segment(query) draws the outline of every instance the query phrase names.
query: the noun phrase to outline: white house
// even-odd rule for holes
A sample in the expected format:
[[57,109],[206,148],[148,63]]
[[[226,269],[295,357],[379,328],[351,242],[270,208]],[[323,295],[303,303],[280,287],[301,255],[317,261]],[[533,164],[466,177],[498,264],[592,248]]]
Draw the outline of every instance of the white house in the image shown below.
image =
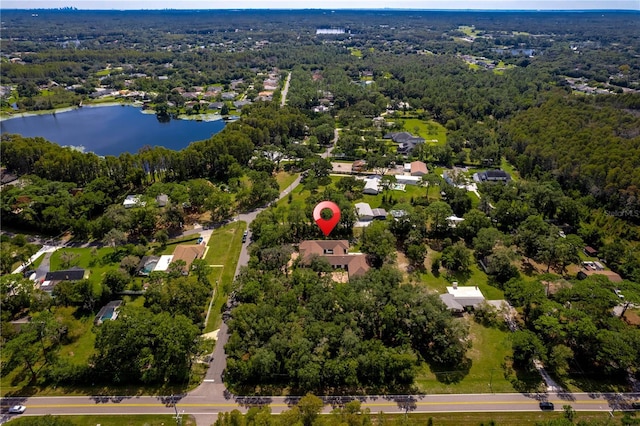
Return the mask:
[[457,304],[464,308],[477,306],[485,300],[484,296],[477,286],[458,286],[457,282],[453,282],[451,286],[446,288],[448,295],[441,295],[441,300],[449,306],[448,300],[452,300]]
[[373,220],[374,216],[374,213],[372,209],[368,203],[360,202],[362,203],[356,203],[355,206],[357,212],[358,218],[362,221],[369,221]]
[[365,186],[363,190],[363,194],[376,195],[379,193],[380,181],[379,179],[365,179]]
[[126,208],[131,208],[135,206],[144,206],[146,203],[142,201],[142,196],[138,194],[134,194],[136,195],[127,195],[122,205]]
[[396,175],[396,176],[396,182],[400,184],[417,185],[419,185],[421,181],[421,176],[398,175]]

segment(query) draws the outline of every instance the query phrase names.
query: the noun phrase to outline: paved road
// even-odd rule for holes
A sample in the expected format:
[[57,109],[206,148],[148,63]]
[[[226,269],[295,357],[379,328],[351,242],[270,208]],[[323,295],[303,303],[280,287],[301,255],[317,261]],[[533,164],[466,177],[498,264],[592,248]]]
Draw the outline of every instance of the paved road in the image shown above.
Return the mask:
[[290,81],[291,77],[291,72],[289,72],[282,91],[281,102],[281,106],[283,106],[286,104],[286,100],[289,88]]
[[[630,394],[589,394],[585,393],[569,394],[551,394],[547,395],[510,393],[503,394],[426,395],[406,396],[334,397],[325,397],[324,413],[351,400],[357,399],[362,402],[362,408],[369,408],[371,412],[402,413],[408,412],[419,413],[450,412],[492,412],[539,411],[538,404],[540,400],[548,400],[554,403],[556,411],[561,411],[564,404],[570,405],[577,411],[612,411],[629,410],[631,402],[640,399],[640,393]],[[238,409],[244,413],[251,406],[269,405],[273,413],[281,413],[297,402],[297,398],[273,397],[236,397],[231,395],[209,396],[202,396],[191,393],[185,397],[163,397],[141,396],[111,397],[39,397],[3,401],[3,405],[11,403],[22,403],[28,407],[25,415],[35,415],[54,414],[60,415],[97,414],[174,414],[175,410],[196,416],[199,424],[213,424],[218,413]]]

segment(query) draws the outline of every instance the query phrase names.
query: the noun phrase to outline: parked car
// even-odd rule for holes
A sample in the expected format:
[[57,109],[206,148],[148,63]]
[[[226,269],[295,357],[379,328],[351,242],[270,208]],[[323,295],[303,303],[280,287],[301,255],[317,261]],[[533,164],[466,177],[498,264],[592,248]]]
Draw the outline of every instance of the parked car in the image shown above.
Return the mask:
[[23,414],[26,409],[26,407],[22,405],[15,405],[11,407],[10,407],[8,411],[11,414]]
[[614,293],[621,299],[624,299],[624,296],[619,289],[614,289]]
[[246,242],[248,235],[248,231],[244,231],[242,239],[243,244],[245,242]]
[[539,404],[540,409],[546,411],[553,411],[554,409],[554,405],[552,402],[546,401],[541,401]]
[[640,402],[632,402],[631,405],[632,409],[636,410],[640,410]]

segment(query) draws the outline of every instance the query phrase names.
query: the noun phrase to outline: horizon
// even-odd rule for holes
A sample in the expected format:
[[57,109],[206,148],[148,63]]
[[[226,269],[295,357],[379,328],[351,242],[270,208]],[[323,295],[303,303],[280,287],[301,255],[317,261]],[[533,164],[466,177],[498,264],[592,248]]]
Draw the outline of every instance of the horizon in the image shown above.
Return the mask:
[[233,7],[217,4],[216,7],[211,7],[212,2],[205,0],[183,0],[179,2],[172,0],[14,0],[3,0],[0,6],[0,10],[15,9],[23,10],[75,8],[79,10],[129,10],[133,11],[158,10],[341,10],[440,11],[607,11],[640,11],[640,0],[634,0],[527,0],[523,1],[511,0],[460,0],[454,4],[446,0],[433,0],[429,1],[419,0],[354,0],[347,2],[340,0],[326,0],[320,8],[296,7],[300,3],[295,3],[290,0],[238,0],[232,3]]

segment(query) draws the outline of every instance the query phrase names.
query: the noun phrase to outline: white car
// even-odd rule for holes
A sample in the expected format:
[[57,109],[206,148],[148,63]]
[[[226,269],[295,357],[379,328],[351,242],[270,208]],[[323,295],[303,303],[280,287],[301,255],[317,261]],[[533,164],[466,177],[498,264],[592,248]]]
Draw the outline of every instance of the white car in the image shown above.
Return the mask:
[[624,296],[619,289],[614,289],[615,294],[621,299],[624,299]]
[[26,409],[26,407],[22,405],[17,405],[10,407],[8,411],[11,414],[23,414]]

